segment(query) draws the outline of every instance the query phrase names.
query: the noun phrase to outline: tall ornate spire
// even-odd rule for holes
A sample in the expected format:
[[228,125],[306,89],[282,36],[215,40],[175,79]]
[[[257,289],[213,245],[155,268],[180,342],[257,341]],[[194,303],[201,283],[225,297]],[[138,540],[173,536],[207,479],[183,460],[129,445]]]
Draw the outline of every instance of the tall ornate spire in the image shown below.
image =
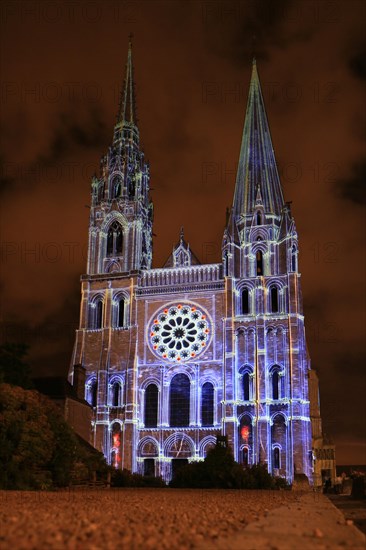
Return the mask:
[[117,123],[127,124],[136,126],[137,121],[136,119],[135,104],[134,81],[134,72],[132,60],[132,35],[130,35],[128,52],[125,75],[124,83],[120,98],[120,103]]
[[252,73],[247,107],[240,154],[233,205],[234,215],[251,215],[254,209],[259,187],[265,213],[280,215],[284,201],[274,153],[259,79],[255,59],[253,59]]

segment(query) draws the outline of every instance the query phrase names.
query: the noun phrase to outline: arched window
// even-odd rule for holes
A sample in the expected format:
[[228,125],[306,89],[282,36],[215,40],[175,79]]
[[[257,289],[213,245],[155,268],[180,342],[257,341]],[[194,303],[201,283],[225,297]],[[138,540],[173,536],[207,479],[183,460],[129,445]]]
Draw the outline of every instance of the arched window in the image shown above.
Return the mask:
[[248,467],[249,463],[249,449],[246,447],[244,447],[243,450],[243,465],[244,467]]
[[[277,475],[281,473],[281,475],[286,473],[286,450],[288,442],[287,441],[287,428],[285,419],[282,414],[277,414],[273,419],[273,423],[271,427],[271,435],[272,457],[272,473]],[[277,470],[282,470],[280,472]]]
[[291,259],[291,270],[294,272],[298,271],[297,270],[297,250],[295,246],[295,245],[292,246]]
[[118,381],[114,381],[112,385],[111,392],[111,405],[114,407],[119,407],[121,404],[121,385]]
[[258,276],[262,276],[263,274],[263,255],[262,251],[258,250],[256,254],[256,275]]
[[170,387],[170,426],[175,427],[182,427],[189,426],[190,391],[190,382],[188,376],[184,374],[177,374],[172,379]]
[[120,298],[118,302],[118,310],[117,327],[124,327],[125,325],[125,302],[124,298]]
[[117,198],[120,196],[121,192],[121,181],[119,177],[118,177],[114,179],[113,184],[113,198]]
[[244,401],[249,401],[250,399],[250,375],[248,371],[245,371],[243,375],[243,393]]
[[111,465],[116,468],[120,467],[121,461],[121,427],[119,423],[115,422],[112,427],[111,432]]
[[95,378],[88,382],[86,386],[86,400],[92,407],[96,407],[97,405],[97,381]]
[[98,186],[97,199],[99,203],[102,200],[104,192],[104,188],[103,183]]
[[279,308],[278,305],[278,288],[276,287],[272,287],[271,290],[271,312],[274,313],[278,312]]
[[94,325],[96,329],[98,329],[102,328],[103,324],[103,301],[100,299],[96,302],[95,307],[95,321]]
[[262,223],[262,217],[260,212],[258,211],[256,215],[256,225],[261,225]]
[[144,421],[145,427],[157,427],[158,415],[158,387],[154,384],[149,384],[145,391],[145,400]]
[[118,255],[122,254],[123,240],[123,235],[121,226],[120,225],[116,231],[115,245],[115,249],[116,255]]
[[246,464],[244,461],[245,466],[249,464],[249,449],[252,448],[253,442],[252,426],[252,422],[250,416],[246,415],[241,418],[239,429],[239,444],[244,446],[247,452],[243,452],[243,460],[245,459],[247,460]]
[[107,256],[116,256],[122,254],[123,242],[123,234],[121,225],[116,221],[110,226],[108,231],[107,238]]
[[279,375],[279,370],[278,368],[274,368],[272,372],[272,399],[277,401],[280,397],[280,391],[279,384],[280,380]]
[[245,315],[245,314],[249,314],[250,309],[249,306],[249,290],[246,288],[242,290],[241,295],[241,313]]
[[229,272],[229,262],[228,253],[229,252],[225,251],[224,256],[224,276],[228,276]]
[[202,422],[202,426],[213,426],[214,422],[214,388],[211,382],[206,382],[202,387],[201,413]]

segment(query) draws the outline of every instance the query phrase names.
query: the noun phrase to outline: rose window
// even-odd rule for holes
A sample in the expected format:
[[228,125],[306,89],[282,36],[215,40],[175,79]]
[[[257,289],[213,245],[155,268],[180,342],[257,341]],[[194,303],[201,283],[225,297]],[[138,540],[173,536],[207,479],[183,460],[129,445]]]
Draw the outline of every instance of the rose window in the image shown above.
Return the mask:
[[156,316],[150,328],[150,339],[151,345],[154,351],[158,356],[171,361],[185,361],[196,356],[203,351],[208,343],[210,331],[207,316],[200,310],[193,306],[183,305],[179,305],[164,309],[163,311]]

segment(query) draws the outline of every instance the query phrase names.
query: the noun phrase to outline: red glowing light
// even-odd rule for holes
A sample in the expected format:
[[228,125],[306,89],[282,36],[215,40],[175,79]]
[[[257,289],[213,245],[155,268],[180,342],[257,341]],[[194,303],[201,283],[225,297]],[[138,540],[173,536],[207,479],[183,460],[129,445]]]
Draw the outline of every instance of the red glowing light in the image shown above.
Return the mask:
[[180,361],[182,359],[179,357],[178,356],[177,361]]
[[156,348],[159,346],[155,345],[153,347],[154,349],[158,349]]
[[153,335],[156,333],[152,332],[150,334],[151,336],[155,336]]
[[163,358],[166,358],[168,356],[165,354],[163,354]]
[[243,426],[241,429],[241,436],[243,440],[247,441],[249,437],[249,427],[247,426]]
[[204,315],[202,315],[202,319],[205,319],[207,317]]
[[176,307],[179,309],[183,308],[182,307],[180,304]]
[[205,343],[203,341],[201,345],[202,345],[203,348],[205,345]]
[[168,309],[164,309],[164,313],[168,314],[166,313],[168,313]]
[[113,447],[120,447],[120,434],[114,434],[113,437]]
[[156,318],[154,321],[154,324],[158,324],[159,322]]
[[209,329],[205,329],[205,333],[209,333]]
[[192,351],[191,356],[194,357],[195,355],[194,351],[193,353]]
[[191,311],[195,311],[196,309],[197,308],[193,307],[192,306]]

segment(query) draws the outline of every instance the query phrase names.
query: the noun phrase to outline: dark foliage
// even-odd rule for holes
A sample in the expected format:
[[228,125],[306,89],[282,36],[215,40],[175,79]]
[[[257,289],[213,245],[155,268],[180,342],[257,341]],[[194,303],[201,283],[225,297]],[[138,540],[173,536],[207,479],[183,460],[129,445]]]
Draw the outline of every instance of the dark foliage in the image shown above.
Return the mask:
[[121,470],[115,470],[112,472],[111,481],[111,487],[166,487],[165,483],[161,477],[147,476],[139,475],[141,474],[132,473],[128,470],[125,469]]
[[206,458],[203,462],[196,462],[186,465],[178,470],[176,475],[170,484],[171,487],[182,488],[211,488],[234,489],[276,489],[289,487],[285,479],[279,478],[275,478],[268,473],[267,468],[263,465],[254,465],[249,468],[244,468],[235,461],[231,449],[227,446],[217,445],[208,451]]
[[31,376],[31,369],[24,359],[28,351],[28,346],[24,344],[11,343],[7,342],[0,346],[0,383],[6,383],[22,387],[26,389],[29,389],[33,387],[30,376]]
[[102,455],[93,449],[85,449],[74,432],[64,419],[60,409],[46,397],[33,390],[26,390],[22,388],[5,384],[0,384],[0,462],[2,466],[0,470],[0,489],[48,489],[66,486],[76,477],[88,477],[91,471],[106,470],[107,466]]

